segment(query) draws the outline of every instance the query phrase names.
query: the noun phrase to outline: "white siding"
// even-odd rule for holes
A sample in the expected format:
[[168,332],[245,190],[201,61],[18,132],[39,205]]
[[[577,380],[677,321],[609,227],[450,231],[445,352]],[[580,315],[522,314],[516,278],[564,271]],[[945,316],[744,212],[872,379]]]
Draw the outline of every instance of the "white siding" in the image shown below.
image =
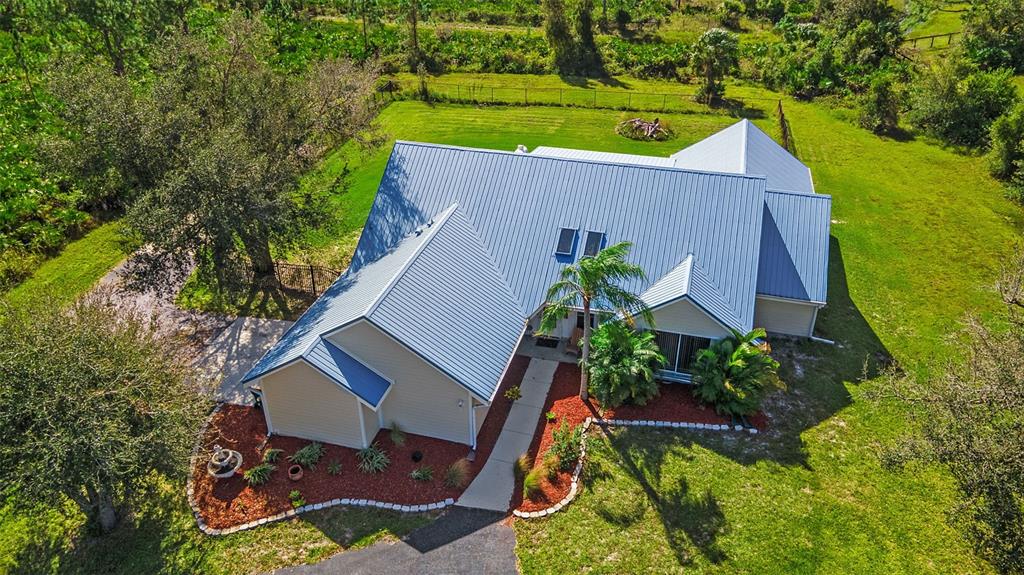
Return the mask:
[[729,331],[685,298],[657,309],[653,312],[656,330],[706,337],[710,339],[716,339],[729,335]]
[[364,424],[365,428],[367,445],[372,442],[380,428],[378,413],[374,411],[365,405],[360,404],[360,408],[363,410]]
[[755,327],[762,327],[768,332],[788,335],[807,336],[812,335],[816,306],[812,304],[796,302],[783,301],[758,297],[755,304],[755,312],[754,323]]
[[464,388],[424,361],[372,325],[364,321],[360,321],[329,337],[332,341],[393,382],[392,388],[378,409],[382,414],[384,427],[390,427],[393,421],[397,421],[402,429],[407,432],[469,444],[468,393]]
[[300,361],[261,378],[261,386],[274,433],[358,448],[362,446],[362,435],[360,431],[359,414],[360,405],[353,395],[339,387],[313,368]]
[[475,412],[475,420],[476,426],[475,433],[478,435],[483,424],[489,412],[489,405],[481,405],[476,401]]

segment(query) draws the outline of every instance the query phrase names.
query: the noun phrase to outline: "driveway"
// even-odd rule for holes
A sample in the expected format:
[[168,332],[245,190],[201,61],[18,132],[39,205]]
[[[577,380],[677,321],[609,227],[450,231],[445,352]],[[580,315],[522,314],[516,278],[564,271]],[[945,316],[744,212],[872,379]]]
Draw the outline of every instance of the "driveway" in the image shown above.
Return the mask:
[[357,551],[339,553],[317,564],[292,567],[272,572],[279,575],[390,574],[491,574],[500,575],[519,573],[514,552],[515,540],[513,529],[505,523],[506,514],[483,510],[452,507],[435,521],[410,533],[406,538],[394,543],[379,543]]

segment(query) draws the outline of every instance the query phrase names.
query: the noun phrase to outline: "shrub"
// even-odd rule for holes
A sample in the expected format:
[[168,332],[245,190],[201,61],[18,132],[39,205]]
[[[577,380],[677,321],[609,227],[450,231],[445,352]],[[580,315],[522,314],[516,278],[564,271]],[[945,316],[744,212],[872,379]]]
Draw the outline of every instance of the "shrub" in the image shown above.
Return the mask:
[[257,465],[247,470],[243,473],[243,477],[250,486],[257,486],[265,484],[269,479],[272,473],[277,467],[273,465],[265,462]]
[[896,77],[890,73],[882,72],[873,76],[867,91],[861,98],[861,111],[859,122],[862,127],[878,134],[887,134],[892,133],[898,128],[900,95],[898,91]]
[[513,470],[514,477],[517,482],[522,480],[522,479],[531,468],[532,462],[527,453],[523,453],[518,457],[514,463]]
[[392,422],[390,437],[393,444],[400,447],[405,445],[406,439],[406,435],[397,422]]
[[549,411],[545,413],[545,415],[546,421],[550,422],[554,422],[557,418],[557,414],[553,411]]
[[293,507],[296,508],[306,505],[306,502],[303,497],[299,490],[292,490],[289,494],[289,499]]
[[665,359],[658,349],[653,332],[637,332],[621,321],[611,321],[603,324],[594,331],[591,342],[591,356],[587,365],[590,390],[602,405],[609,407],[617,407],[625,403],[645,404],[659,392],[654,373],[665,364]]
[[540,494],[541,478],[546,472],[542,466],[534,469],[527,473],[523,480],[523,490],[525,496],[532,499],[536,497]]
[[452,488],[461,488],[465,486],[468,480],[470,471],[470,464],[464,457],[452,463],[446,470],[444,481],[445,485]]
[[719,5],[717,12],[717,16],[721,25],[731,29],[740,29],[740,20],[745,10],[745,5],[741,2],[737,0],[726,0]]
[[280,454],[284,451],[281,449],[272,448],[265,450],[262,457],[262,461],[265,463],[274,463],[278,461]]
[[410,477],[414,480],[424,482],[429,481],[433,479],[433,471],[432,467],[428,466],[422,466],[415,469],[410,473]]
[[289,461],[306,467],[312,470],[323,455],[325,450],[321,443],[314,441],[302,448],[294,454],[288,457]]
[[764,329],[757,329],[745,334],[732,330],[731,335],[716,342],[698,354],[695,364],[693,393],[698,400],[713,405],[718,413],[741,417],[754,413],[759,407],[765,391],[770,386],[782,387],[776,374],[779,364],[769,356],[767,344],[756,345],[754,340],[766,338]]
[[379,473],[384,471],[390,465],[390,460],[387,454],[375,442],[369,446],[358,451],[356,456],[359,460],[358,467],[361,471],[368,473]]
[[990,150],[988,154],[990,172],[994,177],[1005,180],[1009,180],[1017,173],[1024,158],[1024,102],[1019,102],[1013,109],[999,117],[992,125],[990,131]]
[[548,453],[558,458],[559,469],[566,470],[572,469],[580,455],[580,449],[583,438],[582,430],[582,426],[570,426],[568,422],[563,420],[561,426],[552,432],[552,438],[553,442]]
[[723,81],[724,77],[737,68],[739,60],[739,41],[737,36],[722,29],[712,28],[702,34],[693,48],[690,60],[694,73],[699,77],[700,85],[696,96],[697,100],[709,104],[724,97],[725,90]]
[[521,390],[520,386],[516,385],[511,387],[504,393],[504,397],[509,400],[513,402],[519,400],[522,396]]
[[341,464],[337,460],[333,460],[328,463],[327,471],[330,475],[335,476],[340,475],[342,470]]
[[547,477],[549,481],[554,481],[557,477],[560,467],[560,462],[558,457],[556,454],[549,452],[545,457],[542,465],[546,472]]

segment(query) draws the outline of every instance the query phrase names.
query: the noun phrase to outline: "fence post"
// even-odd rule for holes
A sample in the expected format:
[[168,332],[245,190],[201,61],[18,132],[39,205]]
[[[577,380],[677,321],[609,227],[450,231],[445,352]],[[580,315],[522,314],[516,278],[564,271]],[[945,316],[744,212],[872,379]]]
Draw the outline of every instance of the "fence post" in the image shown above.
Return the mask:
[[526,87],[524,87],[524,104],[528,105],[528,88]]
[[457,100],[461,100],[461,84],[457,84]]
[[666,110],[667,100],[667,94],[663,94],[663,99],[662,110],[663,114]]
[[631,98],[632,94],[633,93],[629,92],[627,94],[627,108],[631,108]]
[[559,106],[562,106],[563,104],[563,89],[561,88],[559,88]]
[[596,109],[597,105],[597,92],[596,88],[593,92],[594,95],[593,100],[593,105]]
[[311,281],[312,293],[315,298],[317,293],[315,277],[315,273],[312,264],[310,264],[309,269]]

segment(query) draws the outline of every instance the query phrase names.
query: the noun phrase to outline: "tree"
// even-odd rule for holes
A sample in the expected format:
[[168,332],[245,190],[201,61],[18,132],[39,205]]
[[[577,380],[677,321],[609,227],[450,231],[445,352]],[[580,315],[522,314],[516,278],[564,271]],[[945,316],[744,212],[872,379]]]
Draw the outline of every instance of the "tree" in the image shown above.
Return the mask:
[[561,73],[572,73],[575,68],[575,45],[566,16],[565,6],[562,0],[542,0],[542,9],[545,16],[545,36],[551,49],[555,68]]
[[576,50],[577,54],[577,71],[584,75],[601,74],[603,69],[600,52],[596,44],[594,33],[593,11],[594,9],[593,0],[577,0],[574,19],[577,44]]
[[729,336],[712,343],[710,347],[698,353],[694,366],[694,396],[701,401],[713,405],[718,413],[741,417],[753,414],[759,408],[765,392],[769,387],[782,387],[777,375],[778,362],[770,357],[770,349],[766,343],[757,341],[766,338],[764,329],[757,329],[745,334],[733,329]]
[[738,66],[739,58],[739,48],[737,36],[719,28],[712,28],[703,33],[694,45],[691,57],[691,64],[695,72],[700,78],[700,87],[696,98],[709,105],[724,96],[723,78]]
[[548,290],[544,309],[542,313],[541,332],[550,332],[572,309],[582,309],[585,318],[582,338],[581,377],[580,396],[585,402],[588,398],[588,379],[592,328],[590,318],[593,311],[619,314],[631,321],[636,316],[641,316],[650,327],[654,323],[652,313],[638,296],[621,287],[621,283],[646,278],[642,268],[625,260],[632,246],[630,242],[621,242],[606,248],[593,257],[583,257],[578,263],[564,267],[559,278]]
[[74,502],[103,533],[117,525],[120,506],[130,503],[133,492],[152,471],[180,476],[186,469],[199,423],[212,405],[194,385],[193,375],[178,354],[141,314],[117,308],[103,293],[87,297],[65,308],[57,301],[45,297],[14,306],[0,304],[0,419],[0,482],[14,488],[19,496],[10,500],[23,504],[52,504],[63,496]]
[[198,38],[176,33],[152,53],[153,80],[141,87],[92,67],[72,67],[53,84],[64,103],[63,116],[74,129],[77,137],[59,139],[53,149],[70,182],[84,175],[121,191],[130,203],[126,218],[129,236],[145,247],[130,263],[134,285],[160,289],[174,285],[168,278],[179,277],[197,263],[199,273],[221,289],[251,271],[260,279],[273,273],[272,246],[290,246],[304,229],[321,221],[324,214],[321,196],[299,189],[299,178],[329,150],[350,138],[358,138],[377,114],[372,100],[376,71],[336,59],[313,64],[303,77],[284,76],[267,63],[266,29],[261,22],[235,12],[225,25],[223,41],[212,46]]
[[972,0],[966,13],[962,16],[963,26],[963,44],[965,52],[969,58],[986,69],[1013,68],[1019,73],[1024,71],[1024,0]]
[[890,468],[898,469],[913,462],[942,465],[952,474],[960,500],[949,516],[956,529],[972,542],[980,555],[992,563],[1002,573],[1024,573],[1024,432],[1024,266],[1024,246],[1020,246],[1014,256],[1007,261],[997,284],[1005,306],[1005,312],[994,325],[988,325],[975,315],[969,315],[964,322],[959,341],[963,342],[963,354],[955,354],[923,381],[913,374],[890,374],[887,386],[875,396],[880,399],[896,398],[905,402],[915,430],[884,452],[883,462]]
[[425,15],[429,15],[431,8],[429,0],[398,0],[398,8],[400,13],[405,20],[408,26],[409,42],[409,63],[411,71],[416,72],[423,58],[423,54],[420,47],[418,33],[418,29],[419,23]]
[[364,50],[366,57],[370,55],[372,46],[368,34],[369,26],[378,24],[380,21],[379,4],[379,0],[360,0],[359,9]]
[[994,177],[1004,180],[1010,180],[1019,173],[1024,162],[1024,101],[1019,101],[1012,109],[995,120],[991,126],[989,135],[990,149],[988,154],[990,171]]
[[900,93],[898,79],[895,74],[887,71],[881,71],[872,77],[867,91],[861,98],[861,106],[860,125],[865,128],[877,134],[890,134],[898,130]]
[[666,361],[655,342],[654,333],[650,331],[638,332],[619,319],[601,324],[593,333],[592,354],[588,364],[589,376],[589,389],[604,407],[617,407],[625,403],[644,405],[659,393],[655,378],[656,370],[664,366]]

